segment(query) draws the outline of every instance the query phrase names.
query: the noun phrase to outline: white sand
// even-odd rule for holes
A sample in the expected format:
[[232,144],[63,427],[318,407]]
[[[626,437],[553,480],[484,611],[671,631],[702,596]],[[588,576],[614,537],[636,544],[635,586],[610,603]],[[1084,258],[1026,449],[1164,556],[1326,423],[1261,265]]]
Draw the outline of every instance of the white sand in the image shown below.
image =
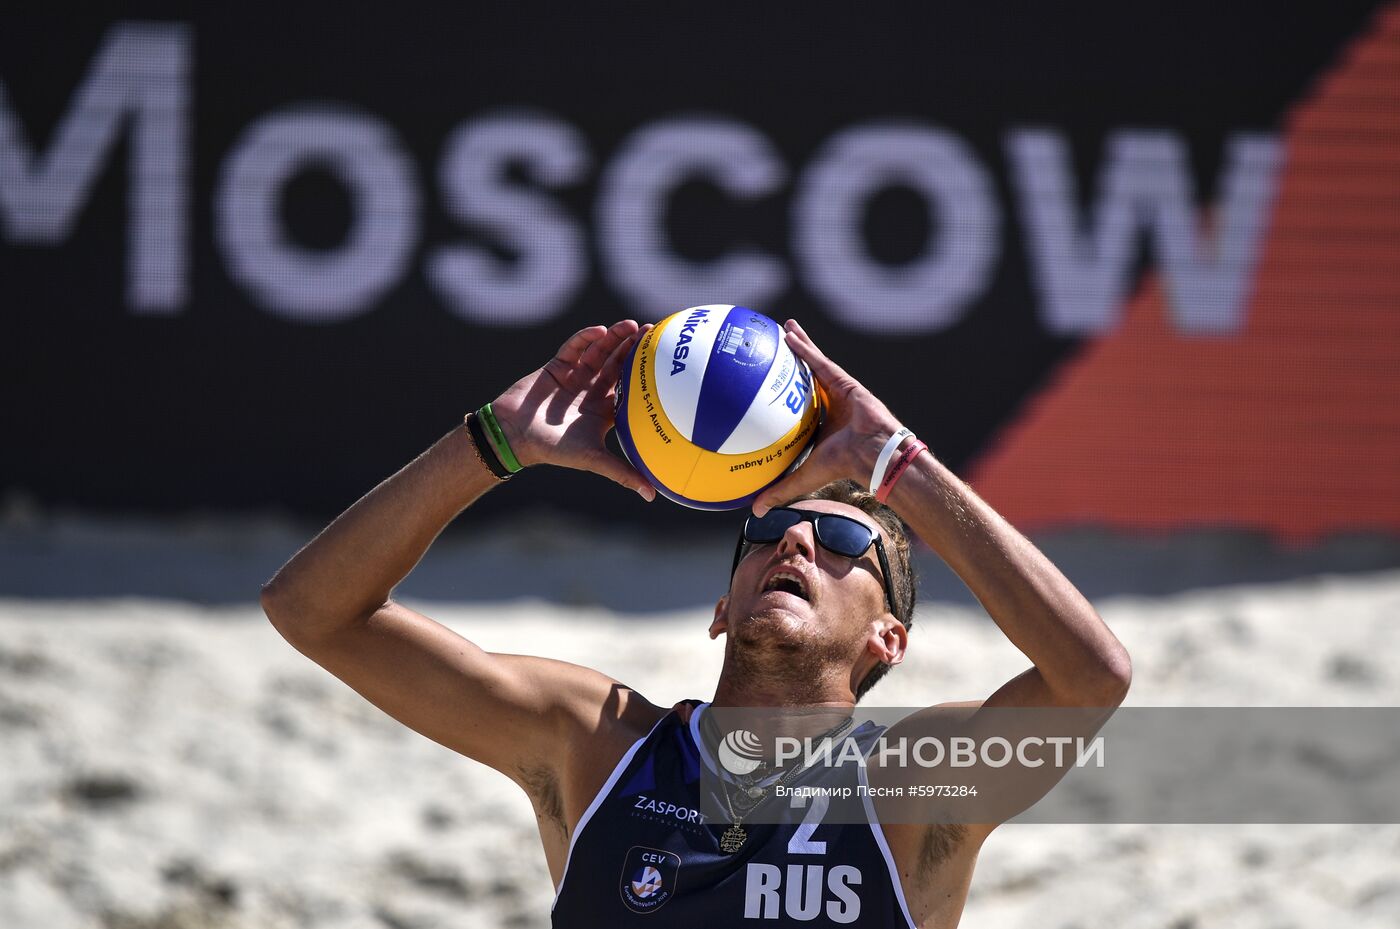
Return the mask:
[[[255,608],[214,609],[150,600],[62,602],[0,601],[0,929],[244,927],[323,926],[390,928],[547,926],[552,891],[527,802],[507,780],[396,725],[285,644]],[[984,850],[963,926],[1231,928],[1400,926],[1400,826],[1004,826]],[[1400,571],[1097,604],[1135,657],[1135,680],[1130,705],[1400,705]],[[592,665],[642,690],[656,703],[711,695],[722,647],[706,639],[707,610],[635,618],[523,601],[505,608],[423,607],[487,648],[531,651]],[[875,691],[881,705],[916,704],[984,696],[1026,663],[988,621],[971,610],[934,606],[921,610],[910,660]]]

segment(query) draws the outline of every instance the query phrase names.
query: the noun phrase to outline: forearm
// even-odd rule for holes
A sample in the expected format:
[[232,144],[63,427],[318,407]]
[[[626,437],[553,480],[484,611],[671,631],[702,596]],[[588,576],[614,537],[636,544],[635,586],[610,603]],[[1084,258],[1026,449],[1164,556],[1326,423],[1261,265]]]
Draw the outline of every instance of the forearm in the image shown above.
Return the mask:
[[1033,662],[1049,688],[1068,702],[1120,698],[1131,675],[1127,653],[1090,604],[1044,554],[928,452],[922,452],[899,480],[888,501],[913,530],[955,571],[1010,640]]
[[411,571],[443,528],[498,481],[476,456],[468,430],[463,426],[453,430],[408,465],[369,492],[295,555],[263,589],[263,606],[274,623],[287,637],[312,637],[350,622],[365,619],[387,601],[393,588]]
[[[1084,598],[1048,559],[927,451],[922,451],[897,481],[888,501],[918,535],[958,574],[1010,640],[1034,662],[1035,671],[1007,684],[1018,693],[997,692],[1023,706],[1058,704],[1097,706],[1117,705],[1126,690],[1131,667],[1125,650]],[[899,426],[891,411],[855,379],[824,355],[798,323],[790,319],[785,325],[786,338],[796,354],[811,366],[829,401],[825,433],[802,466],[758,496],[754,506],[756,515],[838,479],[868,480],[883,446]]]

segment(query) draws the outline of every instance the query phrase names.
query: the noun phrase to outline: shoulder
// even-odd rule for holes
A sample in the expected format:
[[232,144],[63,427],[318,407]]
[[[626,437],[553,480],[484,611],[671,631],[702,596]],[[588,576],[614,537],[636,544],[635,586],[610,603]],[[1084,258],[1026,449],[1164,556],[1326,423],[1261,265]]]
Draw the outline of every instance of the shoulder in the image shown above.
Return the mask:
[[509,773],[529,796],[542,826],[541,832],[548,852],[551,840],[565,843],[577,823],[632,746],[650,732],[671,710],[657,706],[628,686],[594,670],[564,663],[533,659],[528,663],[540,686],[557,686],[560,694],[549,712],[558,718],[539,722],[555,735],[553,747],[545,754]]
[[592,668],[557,660],[530,656],[502,654],[495,656],[513,685],[536,695],[529,702],[535,710],[532,725],[551,734],[555,749],[582,743],[595,743],[599,740],[626,739],[628,744],[651,729],[670,710],[653,704],[629,685]]
[[658,706],[625,685],[599,675],[602,680],[590,683],[591,697],[571,709],[566,727],[568,734],[560,743],[560,753],[555,767],[565,788],[564,818],[571,824],[575,822],[632,746],[645,737],[671,712],[670,708]]

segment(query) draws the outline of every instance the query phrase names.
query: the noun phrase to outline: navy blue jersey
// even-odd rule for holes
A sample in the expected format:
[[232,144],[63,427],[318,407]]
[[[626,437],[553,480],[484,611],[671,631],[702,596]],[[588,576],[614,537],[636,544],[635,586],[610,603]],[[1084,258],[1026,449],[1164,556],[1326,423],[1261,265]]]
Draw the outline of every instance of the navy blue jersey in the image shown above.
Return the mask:
[[[718,770],[698,734],[704,706],[696,709],[687,725],[673,710],[627,752],[576,827],[553,911],[553,926],[571,929],[616,929],[635,926],[723,929],[743,925],[809,927],[848,925],[910,929],[912,924],[889,848],[872,810],[865,824],[821,823],[818,803],[803,822],[790,824],[744,824],[749,838],[734,855],[720,850],[720,839],[729,822],[712,822],[701,813],[701,765]],[[851,735],[873,741],[879,728]]]

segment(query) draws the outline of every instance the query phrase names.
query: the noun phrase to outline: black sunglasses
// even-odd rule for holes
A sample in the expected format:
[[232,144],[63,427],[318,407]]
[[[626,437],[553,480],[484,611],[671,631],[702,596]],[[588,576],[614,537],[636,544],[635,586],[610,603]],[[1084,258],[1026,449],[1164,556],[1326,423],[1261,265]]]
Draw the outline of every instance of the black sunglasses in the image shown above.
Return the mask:
[[744,554],[745,544],[765,544],[778,542],[789,529],[801,522],[808,521],[814,525],[816,542],[830,552],[854,559],[863,555],[874,544],[882,572],[882,583],[890,613],[904,623],[894,603],[890,582],[891,574],[885,550],[879,533],[861,521],[843,515],[786,507],[775,507],[762,517],[750,516],[746,519],[737,544],[731,569],[731,581]]

